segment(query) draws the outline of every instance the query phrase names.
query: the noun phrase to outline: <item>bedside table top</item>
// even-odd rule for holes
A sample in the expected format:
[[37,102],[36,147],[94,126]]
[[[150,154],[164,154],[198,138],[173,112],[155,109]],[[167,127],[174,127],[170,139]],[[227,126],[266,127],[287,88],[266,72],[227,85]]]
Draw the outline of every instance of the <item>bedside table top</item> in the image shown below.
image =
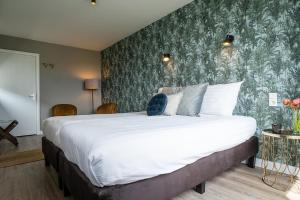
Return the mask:
[[290,134],[279,134],[273,133],[271,129],[266,129],[262,131],[262,135],[276,138],[283,138],[295,140],[300,140],[300,135]]

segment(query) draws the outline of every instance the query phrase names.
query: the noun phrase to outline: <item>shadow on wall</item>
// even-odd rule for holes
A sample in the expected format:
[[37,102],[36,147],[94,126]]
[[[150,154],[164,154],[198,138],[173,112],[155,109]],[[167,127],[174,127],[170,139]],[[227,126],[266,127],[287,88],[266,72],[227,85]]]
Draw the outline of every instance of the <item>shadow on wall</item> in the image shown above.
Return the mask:
[[18,98],[18,96],[17,95],[13,95],[11,94],[7,91],[5,91],[0,88],[0,120],[11,120],[11,118],[10,114],[7,110],[5,105],[7,105],[7,103],[10,103],[9,99]]

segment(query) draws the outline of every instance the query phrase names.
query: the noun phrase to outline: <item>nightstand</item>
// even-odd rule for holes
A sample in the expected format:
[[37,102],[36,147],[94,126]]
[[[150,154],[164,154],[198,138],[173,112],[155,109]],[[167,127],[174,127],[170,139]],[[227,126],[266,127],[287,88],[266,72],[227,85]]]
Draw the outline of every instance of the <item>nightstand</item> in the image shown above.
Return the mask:
[[279,190],[286,191],[292,187],[296,185],[298,189],[297,193],[300,192],[299,178],[300,164],[300,135],[282,134],[276,134],[271,131],[273,130],[264,130],[262,133],[262,166],[263,170],[262,181],[266,184],[274,188]]

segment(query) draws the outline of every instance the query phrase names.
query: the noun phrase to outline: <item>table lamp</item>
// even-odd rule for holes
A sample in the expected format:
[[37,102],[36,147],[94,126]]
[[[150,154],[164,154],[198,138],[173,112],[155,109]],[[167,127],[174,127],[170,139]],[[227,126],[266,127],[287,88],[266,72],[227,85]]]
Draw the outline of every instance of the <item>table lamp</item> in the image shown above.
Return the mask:
[[87,79],[85,80],[84,81],[84,86],[85,90],[90,90],[92,95],[92,110],[94,114],[94,91],[99,89],[99,83],[98,79]]

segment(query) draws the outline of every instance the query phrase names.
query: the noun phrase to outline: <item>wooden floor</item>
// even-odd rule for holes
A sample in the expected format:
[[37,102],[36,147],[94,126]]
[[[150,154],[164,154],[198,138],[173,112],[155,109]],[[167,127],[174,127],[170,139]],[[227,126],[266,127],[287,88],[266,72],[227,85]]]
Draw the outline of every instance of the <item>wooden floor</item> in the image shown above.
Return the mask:
[[[230,171],[226,172],[210,181],[207,182],[206,193],[202,195],[191,190],[184,193],[173,199],[174,200],[289,200],[300,200],[300,195],[298,194],[287,192],[286,193],[278,191],[265,185],[260,179],[261,171],[260,169],[250,169],[241,164],[240,166]],[[72,197],[64,198],[61,191],[57,188],[57,182],[54,170],[51,168],[45,168],[43,161],[39,161],[37,162],[0,169],[0,199],[7,200],[72,200]],[[41,138],[32,137],[31,139],[35,142]],[[30,139],[24,139],[24,141],[29,141]]]
[[41,135],[35,135],[31,136],[17,137],[19,144],[17,147],[12,144],[8,141],[4,139],[2,140],[0,140],[0,155],[9,153],[23,151],[35,149],[41,148]]

